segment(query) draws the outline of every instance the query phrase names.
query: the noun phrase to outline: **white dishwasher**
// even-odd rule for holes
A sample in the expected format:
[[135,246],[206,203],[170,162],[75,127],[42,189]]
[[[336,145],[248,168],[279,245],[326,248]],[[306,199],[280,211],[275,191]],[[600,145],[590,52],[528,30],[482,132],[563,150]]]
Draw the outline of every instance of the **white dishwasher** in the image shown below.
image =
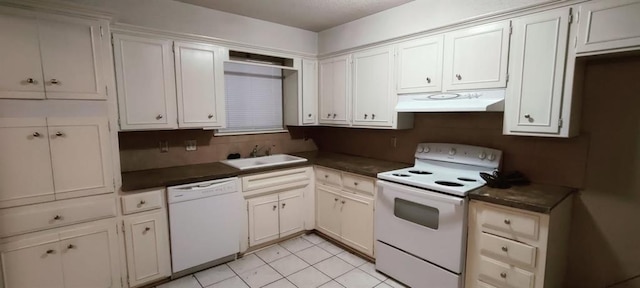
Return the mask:
[[240,236],[242,224],[243,200],[238,177],[168,187],[167,197],[169,212],[172,270],[173,275],[187,269],[233,255],[240,251]]

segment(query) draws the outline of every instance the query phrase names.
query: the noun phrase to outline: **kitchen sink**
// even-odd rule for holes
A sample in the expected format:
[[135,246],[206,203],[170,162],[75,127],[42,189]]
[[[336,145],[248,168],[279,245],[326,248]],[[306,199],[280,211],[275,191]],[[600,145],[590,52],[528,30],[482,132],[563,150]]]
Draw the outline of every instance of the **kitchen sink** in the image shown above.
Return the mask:
[[295,156],[284,154],[278,154],[274,155],[251,158],[247,158],[224,160],[220,162],[241,170],[244,170],[260,168],[283,165],[295,163],[307,162],[307,159]]

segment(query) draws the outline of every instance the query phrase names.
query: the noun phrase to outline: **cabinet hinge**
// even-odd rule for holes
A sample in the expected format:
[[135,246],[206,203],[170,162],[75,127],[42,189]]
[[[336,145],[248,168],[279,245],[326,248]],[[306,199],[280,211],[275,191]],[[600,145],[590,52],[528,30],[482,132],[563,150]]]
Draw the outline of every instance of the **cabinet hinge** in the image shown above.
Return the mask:
[[507,72],[506,77],[506,82],[510,81],[509,80],[509,75]]
[[577,24],[579,24],[580,15],[580,11],[576,11],[575,18],[576,25]]
[[509,31],[509,35],[512,35],[513,29],[513,28],[510,23]]
[[172,45],[172,50],[175,54],[175,41]]
[[105,95],[109,96],[107,95],[109,95],[108,90],[108,86],[105,86]]
[[563,120],[561,117],[558,122],[558,127],[561,128],[562,128],[563,124]]
[[120,277],[121,285],[120,287],[124,287],[124,284],[122,276]]
[[102,26],[98,27],[100,28],[100,33],[101,39],[104,35],[103,27]]
[[114,46],[114,37],[112,36],[110,37],[111,41],[111,45]]
[[573,15],[571,7],[569,10],[569,19],[568,23],[571,24],[573,21]]
[[124,222],[121,227],[121,229],[124,235],[125,231],[125,227]]

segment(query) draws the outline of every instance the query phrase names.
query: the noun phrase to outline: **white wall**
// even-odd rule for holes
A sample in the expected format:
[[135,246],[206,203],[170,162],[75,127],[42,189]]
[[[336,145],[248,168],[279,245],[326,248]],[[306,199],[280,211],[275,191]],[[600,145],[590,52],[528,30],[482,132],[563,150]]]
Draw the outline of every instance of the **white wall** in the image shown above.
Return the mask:
[[560,1],[558,0],[416,0],[406,4],[329,29],[319,32],[319,44],[318,51],[321,55],[393,38],[416,33],[459,22],[474,17],[490,13],[543,3]]
[[188,33],[220,38],[258,46],[314,55],[317,54],[317,33],[292,27],[210,9],[170,0],[63,0],[71,3],[94,7],[114,13],[117,22],[170,31]]

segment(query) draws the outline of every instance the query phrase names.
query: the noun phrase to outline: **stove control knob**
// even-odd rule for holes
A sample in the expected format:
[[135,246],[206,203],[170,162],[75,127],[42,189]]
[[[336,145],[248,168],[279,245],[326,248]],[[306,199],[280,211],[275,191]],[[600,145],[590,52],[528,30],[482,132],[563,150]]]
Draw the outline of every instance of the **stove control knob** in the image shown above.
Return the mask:
[[492,153],[490,154],[489,154],[487,159],[490,161],[494,161],[496,158],[496,156]]
[[456,153],[457,152],[455,148],[451,148],[448,153],[449,155],[454,156]]
[[428,146],[423,146],[423,152],[425,153],[429,153],[430,151],[430,147]]
[[480,160],[484,160],[487,156],[485,152],[484,151],[482,152],[478,155],[478,157]]
[[422,146],[418,146],[417,149],[418,154],[419,153],[424,152],[424,147]]

